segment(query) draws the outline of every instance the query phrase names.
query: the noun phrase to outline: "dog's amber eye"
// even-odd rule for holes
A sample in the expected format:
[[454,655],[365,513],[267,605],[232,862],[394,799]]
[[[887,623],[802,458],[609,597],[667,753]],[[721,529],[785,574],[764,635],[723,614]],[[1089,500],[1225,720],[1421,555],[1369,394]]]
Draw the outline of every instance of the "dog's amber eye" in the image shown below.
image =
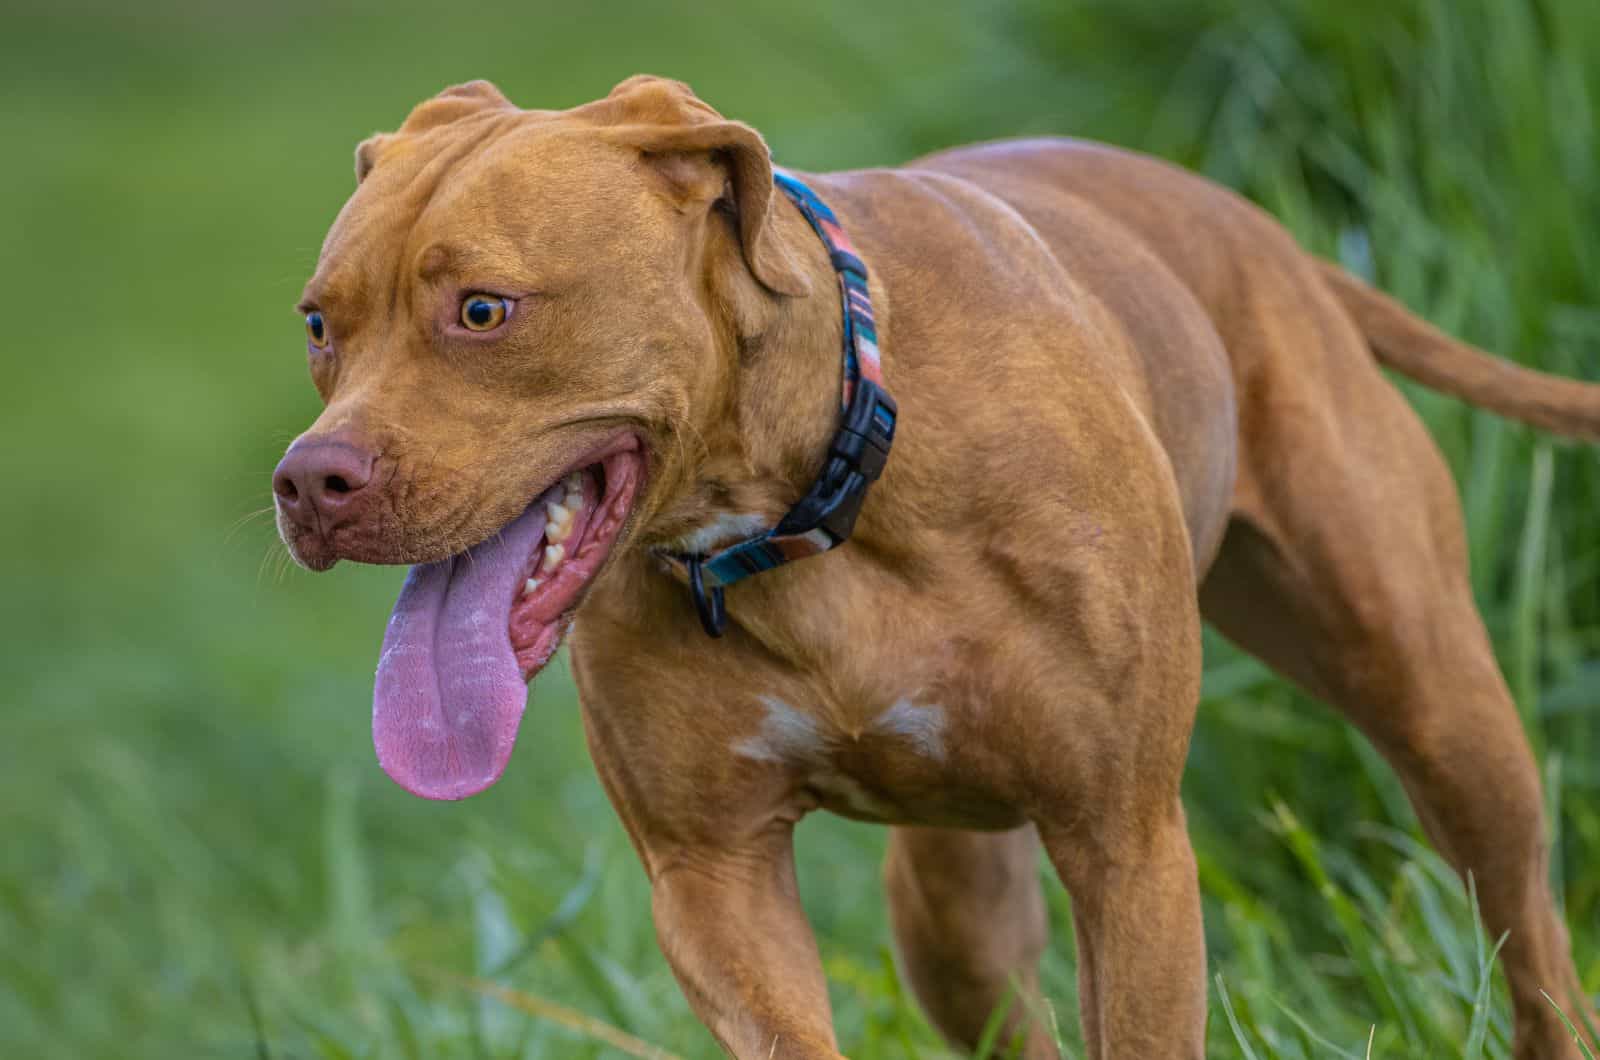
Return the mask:
[[509,306],[507,300],[497,296],[479,293],[469,295],[461,302],[460,321],[467,329],[478,332],[484,332],[492,330],[504,322],[508,314]]
[[313,311],[306,314],[305,322],[308,338],[312,346],[320,349],[326,347],[328,341],[326,324],[320,312]]

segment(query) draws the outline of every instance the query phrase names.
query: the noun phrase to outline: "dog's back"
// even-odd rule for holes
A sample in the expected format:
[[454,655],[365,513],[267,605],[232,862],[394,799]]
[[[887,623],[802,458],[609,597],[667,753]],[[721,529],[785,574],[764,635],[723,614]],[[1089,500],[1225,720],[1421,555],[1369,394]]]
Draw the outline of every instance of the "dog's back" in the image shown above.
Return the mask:
[[[1329,344],[1347,362],[1327,365],[1332,372],[1358,372],[1370,356],[1428,386],[1556,434],[1592,440],[1600,439],[1600,386],[1537,373],[1472,348],[1426,325],[1396,302],[1329,263],[1317,261],[1300,248],[1275,219],[1229,189],[1154,158],[1098,144],[1061,138],[1002,142],[955,149],[930,156],[914,165],[960,175],[1006,200],[1062,253],[1070,254],[1081,233],[1060,207],[1064,198],[1095,207],[1159,257],[1201,303],[1226,345],[1239,386],[1249,387],[1271,377],[1275,352],[1281,350],[1291,372],[1307,368],[1296,351],[1262,339],[1258,311],[1263,305],[1284,316],[1304,314],[1339,333],[1349,330],[1333,317],[1347,317],[1367,342]],[[1145,355],[1184,358],[1192,352],[1145,347]],[[1093,285],[1094,269],[1082,261],[1075,273]],[[1161,373],[1182,367],[1170,359],[1150,368]],[[1101,286],[1097,292],[1115,302],[1118,292]]]

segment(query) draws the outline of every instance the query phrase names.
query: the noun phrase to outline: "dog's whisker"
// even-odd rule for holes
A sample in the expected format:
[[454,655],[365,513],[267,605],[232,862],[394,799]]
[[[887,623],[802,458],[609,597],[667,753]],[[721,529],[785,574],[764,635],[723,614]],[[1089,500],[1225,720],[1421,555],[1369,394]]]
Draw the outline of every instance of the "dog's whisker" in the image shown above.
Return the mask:
[[224,544],[228,543],[251,523],[264,517],[269,517],[275,514],[275,507],[269,505],[247,513],[235,520],[225,528],[222,539]]
[[258,593],[263,586],[263,581],[270,575],[276,585],[276,566],[287,553],[287,548],[278,539],[268,543],[264,549],[257,568],[255,588]]

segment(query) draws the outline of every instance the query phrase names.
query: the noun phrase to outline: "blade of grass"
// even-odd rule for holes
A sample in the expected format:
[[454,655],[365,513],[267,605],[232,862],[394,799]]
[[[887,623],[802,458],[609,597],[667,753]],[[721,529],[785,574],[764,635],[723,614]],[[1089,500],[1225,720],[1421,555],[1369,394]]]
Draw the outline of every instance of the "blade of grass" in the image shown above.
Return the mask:
[[973,1054],[974,1060],[988,1060],[993,1054],[1010,1012],[1014,1005],[1016,998],[1015,990],[1009,987],[991,1012],[985,1023]]
[[1246,1060],[1259,1060],[1246,1035],[1236,1015],[1222,974],[1219,972],[1215,977],[1219,999],[1235,1039]]
[[418,971],[427,977],[499,1002],[509,1007],[561,1026],[582,1036],[601,1043],[639,1060],[683,1060],[675,1054],[629,1034],[596,1018],[564,1005],[475,976],[464,976],[440,969],[423,968]]
[[1555,1010],[1562,1022],[1579,1046],[1587,1060],[1596,1060],[1595,1055],[1565,1012],[1547,992],[1541,990],[1540,992]]
[[1319,1047],[1337,1055],[1345,1060],[1362,1060],[1360,1055],[1343,1049],[1316,1031],[1303,1017],[1276,998],[1269,998],[1274,1006],[1294,1023],[1304,1036]]

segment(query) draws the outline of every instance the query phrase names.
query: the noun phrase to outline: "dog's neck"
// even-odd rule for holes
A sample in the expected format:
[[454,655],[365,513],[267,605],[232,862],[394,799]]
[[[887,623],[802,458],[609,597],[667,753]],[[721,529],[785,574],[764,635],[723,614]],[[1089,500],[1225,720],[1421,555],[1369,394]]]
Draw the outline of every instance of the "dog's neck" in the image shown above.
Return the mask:
[[[656,538],[683,552],[706,552],[775,525],[810,485],[824,461],[830,439],[839,422],[843,319],[838,280],[826,249],[804,219],[787,201],[775,202],[769,233],[802,265],[811,290],[805,297],[776,297],[760,289],[739,261],[737,244],[724,248],[709,240],[706,282],[717,341],[714,376],[703,391],[705,412],[695,420],[698,437],[685,438],[684,485],[653,521]],[[871,284],[881,335],[885,329],[887,307],[878,283]]]

